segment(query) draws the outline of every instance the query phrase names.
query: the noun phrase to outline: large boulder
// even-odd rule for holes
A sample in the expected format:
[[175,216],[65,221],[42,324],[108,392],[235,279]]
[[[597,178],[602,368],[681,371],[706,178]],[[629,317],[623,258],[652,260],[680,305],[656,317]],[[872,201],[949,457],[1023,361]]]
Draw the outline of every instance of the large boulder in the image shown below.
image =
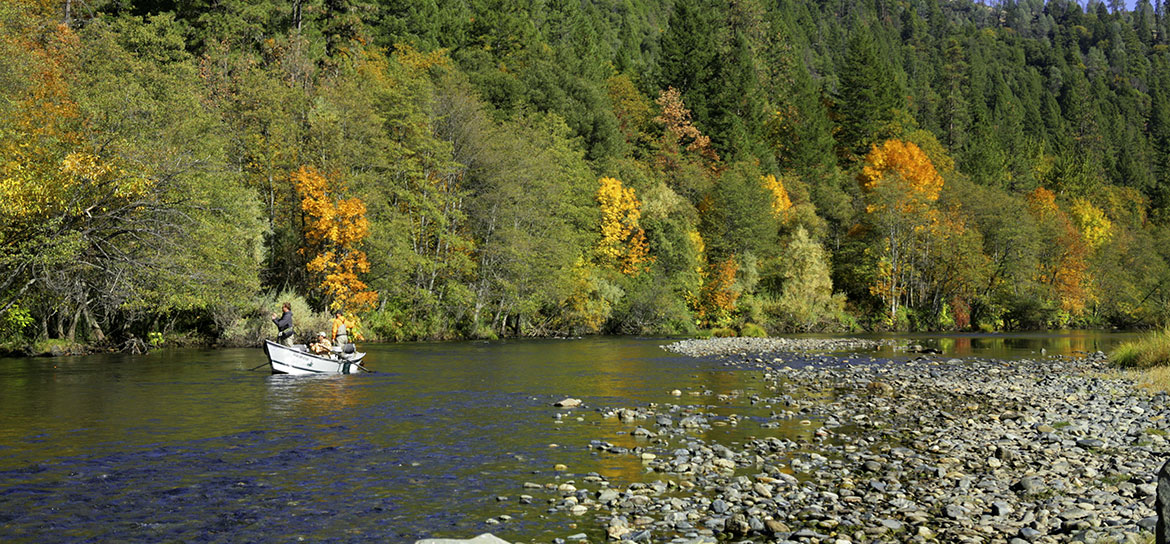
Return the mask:
[[1155,508],[1157,515],[1157,521],[1155,535],[1156,544],[1170,544],[1170,461],[1167,461],[1161,468],[1158,473],[1155,504]]

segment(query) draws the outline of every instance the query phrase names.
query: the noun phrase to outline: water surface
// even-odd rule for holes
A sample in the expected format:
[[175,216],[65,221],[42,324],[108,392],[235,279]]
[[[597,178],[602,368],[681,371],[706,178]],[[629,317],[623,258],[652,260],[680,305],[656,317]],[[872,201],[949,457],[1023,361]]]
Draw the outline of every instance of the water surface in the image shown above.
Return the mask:
[[[592,439],[633,446],[632,425],[601,418],[596,409],[673,403],[719,415],[745,415],[738,425],[714,426],[707,437],[729,443],[763,435],[807,439],[809,426],[758,427],[772,407],[750,404],[751,395],[765,393],[756,372],[734,370],[714,360],[693,360],[662,351],[666,339],[592,338],[585,339],[362,346],[374,374],[299,378],[247,371],[264,361],[261,349],[167,350],[144,356],[104,355],[51,359],[0,359],[0,542],[287,542],[295,540],[345,542],[407,542],[426,537],[467,537],[487,531],[511,541],[543,542],[581,532],[601,537],[593,520],[546,512],[546,494],[524,489],[523,483],[572,483],[587,489],[583,476],[595,471],[619,486],[651,478],[634,457],[599,453],[587,447]],[[1078,332],[1007,335],[915,336],[908,340],[955,355],[1015,358],[1107,350],[1126,335]],[[583,399],[587,406],[571,412],[550,405],[566,396]],[[503,513],[514,518],[497,526],[485,522]],[[536,498],[534,505],[521,504],[517,497],[528,492]],[[567,464],[568,472],[554,471],[555,464]],[[887,352],[896,361],[909,355]]]

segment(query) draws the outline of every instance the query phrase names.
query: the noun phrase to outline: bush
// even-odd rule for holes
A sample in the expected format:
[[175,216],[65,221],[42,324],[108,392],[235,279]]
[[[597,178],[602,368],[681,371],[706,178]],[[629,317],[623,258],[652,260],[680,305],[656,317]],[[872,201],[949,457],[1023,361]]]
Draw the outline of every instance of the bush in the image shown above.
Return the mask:
[[757,337],[761,338],[769,336],[766,331],[762,326],[753,323],[746,323],[741,327],[740,336],[747,337]]
[[662,278],[648,274],[644,274],[630,285],[625,297],[618,301],[608,324],[611,332],[630,335],[649,334],[663,334],[667,335],[688,334],[694,331],[693,318],[685,302]]
[[1166,366],[1170,365],[1170,328],[1150,333],[1136,340],[1124,343],[1117,347],[1110,356],[1111,361],[1120,366],[1131,368],[1149,368]]
[[290,292],[282,292],[257,295],[247,307],[223,307],[216,309],[214,318],[220,329],[219,341],[221,345],[240,347],[255,347],[261,345],[264,339],[277,339],[277,329],[272,321],[271,314],[280,312],[282,303],[286,301],[292,305],[295,340],[302,343],[316,335],[318,331],[324,331],[329,334],[331,327],[331,318],[327,312],[314,312],[304,298]]
[[0,347],[7,351],[16,351],[28,343],[29,337],[25,332],[32,330],[33,319],[30,312],[18,306],[14,306],[0,318]]

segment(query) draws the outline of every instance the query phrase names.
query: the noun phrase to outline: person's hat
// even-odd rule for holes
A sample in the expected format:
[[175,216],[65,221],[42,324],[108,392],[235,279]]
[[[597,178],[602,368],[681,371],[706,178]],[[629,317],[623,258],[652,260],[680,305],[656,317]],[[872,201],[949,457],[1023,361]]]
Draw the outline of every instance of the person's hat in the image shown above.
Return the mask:
[[325,332],[321,331],[318,334],[318,336],[322,337],[326,337],[327,335]]

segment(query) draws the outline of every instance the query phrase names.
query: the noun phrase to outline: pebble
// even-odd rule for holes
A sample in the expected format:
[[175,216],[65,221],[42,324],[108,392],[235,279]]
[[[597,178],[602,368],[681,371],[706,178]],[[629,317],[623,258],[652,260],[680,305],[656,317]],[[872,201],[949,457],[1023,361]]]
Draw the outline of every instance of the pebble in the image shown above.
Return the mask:
[[[1157,521],[1151,506],[1165,443],[1154,440],[1170,433],[1170,401],[1166,393],[1150,393],[1109,374],[1104,354],[1011,361],[974,358],[879,360],[861,354],[817,355],[805,351],[838,345],[831,341],[801,342],[779,339],[716,339],[675,343],[666,349],[695,356],[719,356],[727,366],[758,372],[764,386],[757,392],[700,392],[703,397],[734,407],[739,403],[768,407],[754,437],[721,444],[709,435],[713,422],[734,421],[748,425],[756,418],[697,406],[656,405],[597,409],[639,442],[632,450],[595,439],[588,447],[596,453],[642,459],[644,480],[615,488],[603,481],[600,493],[567,492],[580,503],[556,496],[554,510],[581,517],[588,513],[616,539],[679,544],[694,542],[795,542],[844,543],[878,541],[1044,544],[1063,542],[1140,542]],[[770,422],[785,425],[786,435],[772,434]]]

